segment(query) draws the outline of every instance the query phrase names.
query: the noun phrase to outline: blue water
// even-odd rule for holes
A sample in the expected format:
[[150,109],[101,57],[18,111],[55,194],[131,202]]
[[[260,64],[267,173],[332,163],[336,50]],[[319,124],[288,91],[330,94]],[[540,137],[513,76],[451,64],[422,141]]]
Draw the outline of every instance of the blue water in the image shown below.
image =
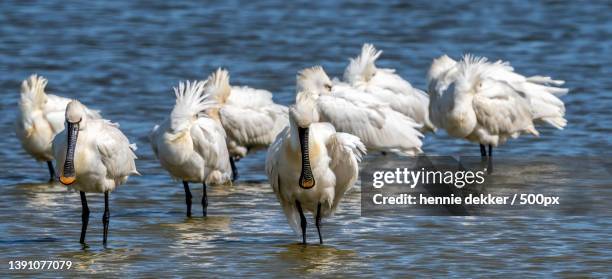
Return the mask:
[[[65,1],[1,1],[0,10],[0,133],[0,231],[0,273],[16,274],[6,269],[9,259],[71,258],[79,267],[66,276],[92,272],[103,275],[181,275],[185,276],[262,275],[274,271],[289,275],[434,275],[469,276],[476,272],[502,276],[519,271],[535,276],[580,276],[582,271],[594,276],[610,276],[610,219],[561,218],[548,220],[528,219],[417,217],[379,220],[359,217],[359,190],[348,195],[342,212],[325,222],[326,246],[296,246],[297,238],[291,233],[265,179],[263,169],[264,151],[238,162],[242,179],[231,189],[212,189],[209,197],[211,218],[185,220],[182,188],[164,172],[154,158],[145,135],[168,114],[174,102],[171,87],[186,79],[202,79],[219,66],[229,68],[232,82],[273,91],[275,102],[292,104],[295,92],[295,75],[300,69],[319,64],[331,75],[340,76],[349,58],[356,55],[366,41],[385,51],[378,65],[394,69],[416,87],[426,88],[425,76],[431,59],[445,53],[457,58],[465,52],[510,61],[517,71],[526,75],[542,74],[565,80],[571,94],[564,97],[569,125],[562,131],[542,127],[540,138],[525,136],[499,148],[495,154],[519,156],[556,155],[609,156],[611,147],[612,63],[612,3],[608,1],[410,1],[386,1],[384,5],[357,1],[346,2],[276,1],[205,3],[170,3],[151,1],[81,3]],[[47,179],[46,166],[31,159],[20,147],[13,128],[20,81],[35,72],[49,78],[48,92],[79,99],[121,125],[123,132],[139,146],[137,166],[143,177],[133,177],[111,197],[110,249],[101,248],[101,198],[91,194],[90,247],[82,251],[78,243],[80,208],[78,195],[62,186],[41,183]],[[429,154],[478,154],[478,146],[449,138],[443,132],[425,137],[424,151]]]

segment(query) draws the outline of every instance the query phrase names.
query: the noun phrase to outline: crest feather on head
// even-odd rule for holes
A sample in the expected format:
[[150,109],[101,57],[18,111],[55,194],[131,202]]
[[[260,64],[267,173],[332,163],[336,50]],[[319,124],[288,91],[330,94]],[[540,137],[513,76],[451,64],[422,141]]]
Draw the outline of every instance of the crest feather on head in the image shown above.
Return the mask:
[[343,78],[346,81],[352,84],[359,82],[365,82],[369,81],[376,72],[377,69],[375,63],[382,53],[382,51],[377,49],[371,44],[366,43],[362,47],[361,54],[356,58],[351,58],[349,64],[345,70]]
[[462,91],[469,90],[473,88],[481,81],[486,78],[489,72],[490,68],[490,64],[486,57],[480,57],[469,54],[465,54],[462,59],[458,64],[459,75],[457,79],[457,89]]
[[227,99],[231,93],[231,87],[229,81],[229,72],[225,69],[219,68],[209,76],[206,82],[205,93],[211,95],[215,100],[221,104],[226,103]]
[[308,68],[304,69],[298,73],[297,78],[297,92],[309,91],[309,92],[313,91],[315,92],[325,84],[332,84],[330,79],[321,66],[315,66]]
[[178,121],[185,120],[189,120],[199,115],[206,110],[217,106],[217,102],[211,99],[211,94],[204,94],[204,88],[206,84],[206,81],[183,81],[185,82],[180,82],[178,86],[173,88],[176,96],[176,103],[171,114],[171,118]]

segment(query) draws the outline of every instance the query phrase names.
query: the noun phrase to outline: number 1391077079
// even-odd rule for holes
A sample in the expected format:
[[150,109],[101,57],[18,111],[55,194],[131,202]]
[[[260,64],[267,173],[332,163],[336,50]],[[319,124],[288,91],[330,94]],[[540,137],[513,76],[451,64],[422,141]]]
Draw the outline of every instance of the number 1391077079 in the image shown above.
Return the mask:
[[9,269],[12,270],[66,270],[72,268],[72,261],[68,260],[10,260],[9,263]]

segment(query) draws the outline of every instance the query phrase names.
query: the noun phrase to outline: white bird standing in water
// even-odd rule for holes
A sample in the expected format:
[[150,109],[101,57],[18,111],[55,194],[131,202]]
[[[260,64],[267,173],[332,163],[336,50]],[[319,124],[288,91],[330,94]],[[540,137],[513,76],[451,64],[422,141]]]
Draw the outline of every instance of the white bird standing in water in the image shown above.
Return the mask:
[[90,119],[86,107],[76,100],[72,100],[65,109],[65,129],[53,139],[53,150],[55,157],[57,170],[60,175],[60,182],[80,191],[82,207],[82,227],[80,243],[84,243],[89,217],[89,210],[85,194],[86,192],[104,193],[105,207],[103,218],[104,231],[102,243],[106,244],[110,217],[108,194],[121,184],[125,183],[130,175],[139,175],[135,165],[135,154],[136,146],[130,143],[123,133],[118,129],[118,125],[103,119]]
[[319,115],[321,122],[329,122],[339,131],[355,135],[363,142],[369,151],[385,151],[394,152],[406,155],[414,155],[421,152],[422,140],[423,135],[417,130],[422,127],[412,119],[394,110],[386,104],[378,100],[376,96],[356,89],[347,84],[338,82],[332,83],[322,67],[318,66],[303,70],[299,73],[297,82],[298,90],[304,94],[311,95],[314,100],[315,109]]
[[429,118],[428,105],[429,107],[429,96],[423,91],[415,88],[407,81],[395,73],[395,69],[378,68],[375,63],[382,53],[382,51],[378,50],[371,44],[364,44],[360,55],[355,58],[351,58],[349,64],[346,68],[343,77],[344,81],[357,89],[374,95],[381,101],[387,104],[393,109],[409,117],[422,126],[422,131],[436,131]]
[[248,152],[263,148],[267,148],[281,131],[289,124],[287,107],[274,103],[272,99],[272,95],[269,91],[241,86],[230,86],[228,70],[218,69],[207,79],[205,93],[212,95],[219,105],[207,110],[207,114],[221,123],[227,135],[228,140],[227,144],[230,154],[230,158],[234,179],[238,176],[235,162],[246,156]]
[[553,80],[549,77],[539,76],[526,77],[514,72],[509,63],[500,61],[492,63],[483,58],[466,55],[458,62],[445,55],[434,60],[429,71],[430,116],[435,125],[445,129],[449,135],[479,143],[482,157],[487,157],[485,145],[489,145],[489,157],[492,157],[492,148],[504,143],[508,138],[515,138],[524,133],[528,133],[538,136],[538,131],[534,128],[534,123],[541,122],[547,123],[558,129],[563,129],[567,122],[565,118],[565,105],[558,97],[567,93],[569,89],[557,87],[565,82],[561,80]]
[[216,106],[216,102],[210,99],[210,95],[203,93],[205,82],[201,81],[195,82],[181,82],[174,90],[176,97],[176,103],[169,117],[160,125],[156,125],[151,132],[149,137],[153,150],[161,165],[173,178],[182,180],[186,196],[187,216],[191,216],[192,195],[188,183],[192,182],[203,183],[203,195],[201,203],[203,208],[203,216],[207,215],[208,200],[207,195],[207,185],[216,184],[231,184],[231,178],[232,174],[229,159],[229,155],[226,145],[226,136],[222,126],[215,120],[207,116],[204,111]]
[[358,177],[358,164],[365,153],[365,147],[357,137],[350,134],[337,132],[330,123],[321,123],[316,108],[315,100],[312,95],[301,92],[298,96],[296,105],[289,109],[290,126],[283,131],[269,148],[266,163],[266,170],[270,184],[279,200],[290,225],[297,234],[301,230],[303,242],[306,245],[306,228],[307,222],[304,215],[304,210],[312,212],[315,217],[315,222],[319,236],[320,243],[323,243],[320,229],[322,217],[327,217],[334,213],[343,196],[353,185]]
[[[23,148],[33,157],[38,161],[46,161],[50,175],[50,181],[55,180],[55,174],[52,162],[53,158],[52,141],[55,136],[64,129],[64,118],[66,107],[71,100],[67,98],[45,93],[45,88],[48,81],[43,76],[31,75],[28,79],[24,80],[21,85],[21,97],[19,103],[19,110],[16,122],[16,133],[20,141]],[[85,108],[85,112],[89,119],[100,119],[99,112]]]

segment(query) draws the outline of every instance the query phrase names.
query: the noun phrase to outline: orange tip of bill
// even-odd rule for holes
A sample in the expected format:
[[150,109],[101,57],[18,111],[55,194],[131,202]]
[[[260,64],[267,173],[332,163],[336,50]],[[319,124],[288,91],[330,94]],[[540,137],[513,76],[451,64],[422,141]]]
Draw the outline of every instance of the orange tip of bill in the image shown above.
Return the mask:
[[60,175],[60,182],[65,185],[69,185],[74,183],[76,179],[76,177],[66,177],[62,175],[61,177]]
[[307,179],[304,179],[300,180],[300,186],[305,189],[309,189],[315,186],[315,182],[314,179],[309,180]]

